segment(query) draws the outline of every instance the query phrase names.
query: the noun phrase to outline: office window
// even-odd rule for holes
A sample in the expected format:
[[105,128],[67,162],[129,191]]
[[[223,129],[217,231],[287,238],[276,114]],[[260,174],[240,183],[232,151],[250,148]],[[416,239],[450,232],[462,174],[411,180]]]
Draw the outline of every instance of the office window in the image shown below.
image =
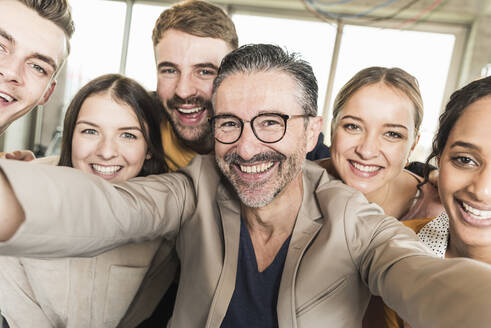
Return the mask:
[[142,4],[136,3],[133,8],[131,27],[129,41],[128,54],[126,66],[126,75],[136,80],[150,90],[155,90],[157,82],[156,70],[152,39],[152,33],[156,20],[167,6]]
[[334,97],[340,89],[355,73],[364,68],[371,66],[400,67],[418,79],[424,103],[425,112],[420,131],[421,135],[417,150],[413,153],[413,158],[423,160],[430,150],[432,138],[438,123],[438,118],[442,105],[444,92],[455,40],[455,36],[450,34],[384,29],[347,25],[344,29],[341,44],[338,63],[333,88],[333,96],[331,100],[331,109]]
[[76,29],[71,41],[72,50],[67,63],[67,75],[65,83],[65,98],[68,102],[74,94],[86,83],[90,80],[103,74],[110,73],[118,73],[119,71],[124,29],[126,6],[125,2],[113,1],[89,0],[70,0],[70,4],[72,8],[72,14]]
[[488,64],[482,69],[481,74],[482,77],[486,77],[491,76],[491,63]]
[[[44,107],[42,114],[33,119],[32,128],[24,132],[28,132],[35,127],[34,150],[40,154],[53,155],[59,151],[59,139],[61,135],[60,130],[66,109],[72,98],[82,86],[94,78],[106,73],[118,73],[121,59],[126,9],[126,2],[97,0],[69,0],[72,8],[72,16],[75,26],[75,32],[71,40],[71,52],[63,70],[58,77],[58,84],[50,100]],[[15,149],[27,148],[29,142],[23,142],[24,146],[17,145]],[[7,145],[4,149],[12,149]]]
[[336,33],[336,26],[325,23],[304,20],[235,14],[231,17],[235,23],[240,45],[251,43],[273,43],[286,48],[289,51],[301,53],[303,59],[307,60],[312,66],[319,85],[319,96],[318,101],[319,115],[322,115],[322,111],[330,68],[332,55]]

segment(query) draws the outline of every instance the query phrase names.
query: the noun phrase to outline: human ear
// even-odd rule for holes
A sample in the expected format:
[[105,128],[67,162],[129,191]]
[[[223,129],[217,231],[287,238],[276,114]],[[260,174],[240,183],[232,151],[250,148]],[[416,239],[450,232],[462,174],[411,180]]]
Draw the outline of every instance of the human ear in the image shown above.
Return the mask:
[[42,97],[42,99],[39,103],[38,105],[43,105],[47,102],[54,91],[56,85],[56,81],[52,81],[50,85],[47,89]]
[[310,152],[316,146],[318,138],[322,128],[322,117],[318,116],[314,116],[316,117],[308,117],[309,121],[306,132],[307,144],[307,152]]
[[418,143],[420,138],[420,134],[418,133],[415,137],[415,139],[411,148],[411,150],[412,152]]

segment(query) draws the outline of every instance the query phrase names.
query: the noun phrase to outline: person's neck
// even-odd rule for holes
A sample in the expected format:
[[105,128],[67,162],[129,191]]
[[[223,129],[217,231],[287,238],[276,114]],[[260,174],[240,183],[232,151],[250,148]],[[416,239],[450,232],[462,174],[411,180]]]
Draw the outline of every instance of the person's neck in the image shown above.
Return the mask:
[[302,174],[300,173],[282,192],[278,194],[272,202],[265,206],[258,208],[254,208],[248,207],[242,204],[242,213],[254,247],[259,271],[262,271],[269,266],[285,241],[292,233],[303,198],[303,189]]
[[384,213],[385,211],[384,205],[389,197],[390,190],[391,188],[391,183],[387,183],[378,189],[369,193],[366,193],[365,196],[369,202],[375,203],[384,209]]
[[179,142],[186,147],[197,153],[202,155],[210,153],[213,149],[213,139],[211,136],[202,139],[198,141],[194,141],[192,142],[179,138]]
[[300,172],[269,204],[258,208],[248,207],[242,204],[242,209],[245,221],[249,230],[260,231],[266,234],[271,235],[277,232],[284,232],[291,233],[296,217],[301,205],[303,197],[303,188],[302,175]]
[[491,247],[481,246],[475,246],[467,245],[459,239],[454,237],[455,238],[450,238],[448,246],[445,257],[449,258],[458,257],[465,257],[480,261],[486,263],[491,264]]
[[378,189],[370,193],[364,194],[368,201],[375,203],[381,207],[385,214],[398,218],[404,217],[410,209],[418,192],[417,185],[418,181],[404,170],[399,175],[394,178]]

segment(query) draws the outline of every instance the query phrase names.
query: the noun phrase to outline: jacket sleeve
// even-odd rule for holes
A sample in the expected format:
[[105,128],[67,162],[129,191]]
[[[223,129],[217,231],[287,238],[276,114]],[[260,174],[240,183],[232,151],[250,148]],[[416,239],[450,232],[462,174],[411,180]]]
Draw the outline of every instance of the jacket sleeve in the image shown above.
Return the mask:
[[491,320],[491,277],[491,266],[468,259],[440,259],[431,255],[429,251],[419,240],[412,230],[404,226],[395,219],[376,212],[373,206],[356,195],[347,203],[345,220],[348,245],[351,245],[350,252],[362,278],[373,294],[381,296],[386,304],[392,308],[413,327],[488,327]]
[[[25,213],[25,221],[10,240],[0,243],[0,254],[21,256],[42,257],[92,256],[128,242],[137,242],[162,236],[169,239],[174,239],[180,227],[182,218],[194,208],[194,194],[189,177],[182,173],[164,174],[133,179],[118,185],[113,185],[98,177],[71,168],[40,165],[15,161],[3,160],[0,165]],[[198,160],[197,171],[200,166]]]

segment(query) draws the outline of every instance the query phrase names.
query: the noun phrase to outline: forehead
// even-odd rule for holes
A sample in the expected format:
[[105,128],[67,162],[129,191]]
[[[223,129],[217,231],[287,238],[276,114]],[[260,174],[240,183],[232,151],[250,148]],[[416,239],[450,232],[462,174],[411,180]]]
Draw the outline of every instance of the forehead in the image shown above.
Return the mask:
[[394,123],[406,125],[409,127],[414,127],[414,106],[410,99],[401,91],[389,86],[384,83],[376,83],[362,87],[358,90],[349,98],[339,116],[352,115],[358,117],[365,121],[372,121],[376,123]]
[[216,91],[214,102],[214,107],[216,114],[233,114],[244,119],[249,119],[262,112],[274,112],[283,113],[291,115],[298,114],[302,114],[303,110],[299,103],[300,88],[293,78],[288,73],[272,70],[264,72],[240,73],[233,74],[224,79],[220,86]]
[[491,152],[491,129],[488,128],[491,126],[491,96],[486,96],[473,103],[466,108],[456,122],[451,131],[446,146],[450,145],[455,141],[459,140],[477,145],[481,148],[486,148]]
[[13,0],[0,0],[0,12],[2,17],[0,21],[0,28],[12,36],[15,41],[15,47],[16,51],[23,52],[27,55],[36,53],[47,57],[51,57],[59,66],[63,60],[66,53],[66,37],[62,29],[50,21],[39,16],[36,12],[17,1]]
[[121,101],[115,101],[111,95],[107,92],[100,93],[89,96],[83,103],[78,116],[77,120],[89,120],[100,125],[115,126],[139,126],[139,124],[136,113],[131,106]]
[[174,29],[170,29],[164,33],[154,50],[157,64],[165,61],[173,63],[179,66],[190,66],[202,63],[212,63],[218,66],[225,55],[232,50],[224,40],[205,37],[199,37],[180,31]]

